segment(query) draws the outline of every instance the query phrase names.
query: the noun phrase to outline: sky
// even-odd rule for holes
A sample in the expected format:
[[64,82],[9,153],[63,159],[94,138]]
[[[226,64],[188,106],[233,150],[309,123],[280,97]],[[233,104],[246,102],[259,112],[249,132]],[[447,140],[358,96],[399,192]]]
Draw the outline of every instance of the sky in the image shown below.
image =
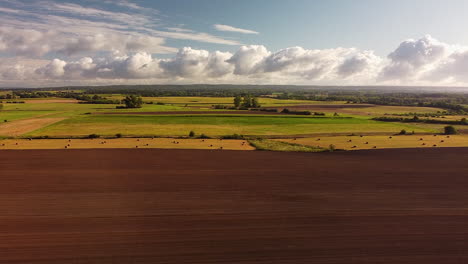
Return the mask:
[[401,85],[468,86],[468,33],[466,33],[468,0],[330,0],[325,1],[303,0],[120,0],[84,0],[64,1],[42,0],[0,0],[0,87],[30,87],[123,84],[179,84],[202,83],[336,85]]

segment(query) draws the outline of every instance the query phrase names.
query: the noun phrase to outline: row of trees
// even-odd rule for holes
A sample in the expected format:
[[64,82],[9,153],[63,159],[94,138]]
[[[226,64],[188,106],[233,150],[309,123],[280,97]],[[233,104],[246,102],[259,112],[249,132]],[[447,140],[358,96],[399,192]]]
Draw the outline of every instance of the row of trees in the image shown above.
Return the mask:
[[258,108],[261,106],[258,101],[258,98],[250,95],[246,95],[242,96],[238,95],[234,97],[234,106],[237,108],[242,108],[240,107],[247,108]]

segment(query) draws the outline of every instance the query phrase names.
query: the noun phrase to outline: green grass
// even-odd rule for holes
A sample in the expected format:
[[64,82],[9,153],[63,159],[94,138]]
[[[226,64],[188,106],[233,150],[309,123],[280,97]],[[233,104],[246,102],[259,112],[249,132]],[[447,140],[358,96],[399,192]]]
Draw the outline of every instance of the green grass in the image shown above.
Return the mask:
[[253,146],[258,150],[274,151],[297,152],[320,152],[327,151],[326,149],[318,147],[309,146],[278,141],[263,139],[258,139],[254,140],[249,140],[249,143]]
[[53,111],[0,111],[0,122],[4,122],[4,120],[12,121],[17,120],[31,118],[37,117],[53,113]]
[[44,135],[55,136],[62,136],[71,135],[75,136],[92,134],[111,135],[118,133],[129,135],[181,136],[186,135],[192,130],[211,136],[219,136],[233,134],[268,136],[269,135],[289,135],[323,133],[344,133],[377,132],[397,133],[402,129],[419,132],[433,132],[428,129],[416,128],[407,124],[380,122],[366,119],[350,118],[323,118],[288,116],[240,116],[218,115],[198,115],[194,116],[178,115],[165,116],[121,115],[82,115],[82,116],[70,118],[41,129],[29,133],[30,136],[40,136]]

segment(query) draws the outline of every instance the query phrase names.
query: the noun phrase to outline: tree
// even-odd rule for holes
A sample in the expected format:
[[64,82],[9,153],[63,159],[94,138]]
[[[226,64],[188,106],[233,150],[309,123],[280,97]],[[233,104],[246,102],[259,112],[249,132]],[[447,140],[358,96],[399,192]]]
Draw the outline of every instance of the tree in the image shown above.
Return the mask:
[[133,95],[129,95],[131,96],[126,96],[125,99],[122,100],[126,107],[127,108],[141,108],[143,101],[141,97],[139,96]]
[[237,108],[241,106],[242,99],[241,96],[239,96],[239,95],[235,97],[234,100],[234,106]]
[[452,135],[457,134],[457,132],[455,128],[456,127],[450,126],[445,126],[444,129],[444,134],[448,135]]
[[[250,95],[245,95],[242,99],[242,107],[251,108],[256,108],[260,107],[260,105],[258,101],[258,98],[254,97]],[[240,98],[239,99],[240,101]]]
[[257,98],[255,97],[254,96],[251,100],[251,107],[256,108],[260,107],[260,105]]
[[195,136],[195,132],[194,131],[190,131],[189,133],[189,137],[194,137]]
[[251,107],[251,96],[249,95],[247,95],[243,97],[243,101],[242,106],[247,108]]

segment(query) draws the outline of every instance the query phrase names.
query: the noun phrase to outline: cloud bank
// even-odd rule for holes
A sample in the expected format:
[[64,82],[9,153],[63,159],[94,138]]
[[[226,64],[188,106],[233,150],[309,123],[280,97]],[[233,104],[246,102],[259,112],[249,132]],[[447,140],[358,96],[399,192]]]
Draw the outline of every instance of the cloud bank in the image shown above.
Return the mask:
[[[25,87],[40,86],[72,85],[180,83],[296,84],[367,85],[468,85],[468,47],[441,42],[429,35],[403,41],[386,56],[379,56],[371,50],[362,50],[355,48],[308,49],[303,47],[288,47],[273,52],[263,45],[245,45],[239,40],[191,30],[182,25],[164,25],[160,11],[140,6],[131,1],[103,1],[100,6],[83,6],[71,3],[44,1],[28,3],[14,0],[7,0],[5,6],[0,6],[0,87],[21,86]],[[168,40],[177,40],[218,45],[212,50],[199,49],[189,47],[177,48],[170,45]],[[259,34],[255,31],[217,24],[214,28],[222,32],[234,32],[246,34]],[[237,46],[228,52],[222,49],[227,46]],[[104,11],[102,5],[113,7]]]
[[[291,47],[272,52],[262,45],[243,45],[235,53],[197,49],[186,47],[179,49],[175,55],[168,58],[160,58],[150,52],[143,51],[146,47],[132,48],[135,52],[124,54],[119,52],[93,57],[88,56],[69,60],[60,59],[23,61],[0,63],[0,81],[5,82],[21,81],[48,84],[56,84],[69,82],[87,84],[114,83],[241,83],[342,84],[440,84],[461,85],[468,82],[468,47],[464,47],[446,44],[427,35],[418,40],[410,39],[403,42],[385,58],[375,55],[373,51],[361,50],[353,48],[317,49],[305,49],[301,47]],[[61,45],[60,50],[73,46]],[[38,47],[38,54],[42,49]]]

